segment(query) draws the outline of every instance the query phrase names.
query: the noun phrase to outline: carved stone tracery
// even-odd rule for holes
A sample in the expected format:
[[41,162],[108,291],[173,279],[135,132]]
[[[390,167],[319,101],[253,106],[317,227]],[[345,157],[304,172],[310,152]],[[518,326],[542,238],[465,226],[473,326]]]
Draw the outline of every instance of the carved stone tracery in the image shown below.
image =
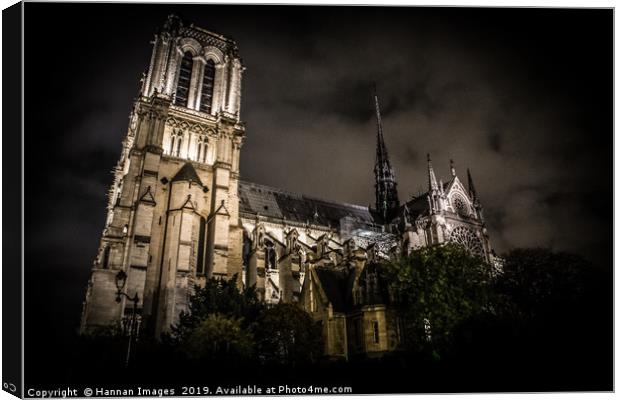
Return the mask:
[[484,257],[484,251],[482,242],[480,239],[472,229],[463,226],[459,226],[452,230],[449,241],[458,244],[462,246],[473,255],[480,257]]

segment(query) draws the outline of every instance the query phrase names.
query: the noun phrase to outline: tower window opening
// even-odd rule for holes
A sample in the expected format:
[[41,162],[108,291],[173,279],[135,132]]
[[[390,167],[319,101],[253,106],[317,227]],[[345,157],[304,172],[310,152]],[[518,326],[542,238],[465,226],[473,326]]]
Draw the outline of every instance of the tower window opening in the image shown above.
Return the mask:
[[183,107],[187,107],[188,103],[188,98],[192,72],[193,62],[193,57],[191,52],[185,52],[181,61],[179,75],[177,84],[175,100],[175,104]]
[[201,157],[202,147],[202,143],[203,142],[199,141],[197,150],[196,159],[198,161],[200,161]]
[[204,68],[204,74],[202,82],[201,98],[200,107],[200,111],[207,113],[211,113],[212,105],[215,71],[215,65],[213,60],[209,59],[206,64]]

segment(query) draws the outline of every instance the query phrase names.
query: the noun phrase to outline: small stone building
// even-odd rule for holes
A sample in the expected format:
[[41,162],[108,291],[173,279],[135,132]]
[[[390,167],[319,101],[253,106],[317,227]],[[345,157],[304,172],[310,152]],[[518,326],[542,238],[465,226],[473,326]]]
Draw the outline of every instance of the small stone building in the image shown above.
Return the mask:
[[302,305],[322,327],[325,340],[325,354],[332,358],[348,358],[362,355],[371,356],[379,356],[386,352],[396,350],[401,342],[398,316],[389,306],[390,301],[386,292],[386,285],[379,283],[378,275],[375,270],[376,264],[366,264],[367,259],[366,252],[358,251],[342,267],[326,266],[311,267],[304,284],[302,299]]

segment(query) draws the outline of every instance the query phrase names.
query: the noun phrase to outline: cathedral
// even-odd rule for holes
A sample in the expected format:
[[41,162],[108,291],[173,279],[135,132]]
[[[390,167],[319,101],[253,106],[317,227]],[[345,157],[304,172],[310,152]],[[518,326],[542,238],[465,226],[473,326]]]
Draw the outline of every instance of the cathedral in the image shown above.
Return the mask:
[[[88,285],[82,313],[81,332],[122,322],[134,314],[140,323],[149,325],[157,337],[178,320],[179,313],[187,308],[193,289],[209,278],[237,278],[239,287],[254,286],[265,303],[297,302],[323,327],[326,357],[345,358],[358,354],[377,355],[397,348],[400,341],[399,321],[382,298],[375,267],[380,260],[392,260],[416,248],[448,242],[459,243],[494,269],[501,268],[501,260],[495,257],[486,231],[482,206],[468,169],[465,183],[459,177],[452,163],[447,180],[438,179],[428,156],[427,192],[401,203],[385,143],[378,97],[374,96],[377,131],[376,163],[374,168],[376,207],[333,202],[241,180],[239,161],[246,130],[239,110],[244,67],[235,41],[170,15],[155,36],[150,64],[142,79],[139,97],[135,101],[108,197],[107,217]],[[119,271],[124,271],[123,291],[133,298],[117,298]]]

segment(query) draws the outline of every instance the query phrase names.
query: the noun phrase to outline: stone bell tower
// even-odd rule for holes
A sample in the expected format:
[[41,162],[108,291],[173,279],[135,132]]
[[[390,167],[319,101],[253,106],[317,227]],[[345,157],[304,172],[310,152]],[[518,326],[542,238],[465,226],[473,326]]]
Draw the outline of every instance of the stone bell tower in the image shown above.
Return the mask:
[[235,41],[188,23],[171,15],[155,35],[150,65],[143,78],[141,90],[130,115],[129,129],[123,143],[121,156],[114,170],[114,181],[109,192],[108,213],[97,256],[93,264],[82,315],[81,330],[85,332],[95,328],[123,322],[129,317],[133,306],[124,297],[120,303],[116,302],[116,276],[121,269],[128,275],[122,290],[130,296],[138,295],[137,314],[142,324],[158,335],[176,321],[180,312],[185,309],[194,284],[199,284],[209,277],[231,277],[235,274],[241,275],[242,230],[239,224],[238,205],[239,156],[245,129],[240,117],[241,82],[244,69]]

